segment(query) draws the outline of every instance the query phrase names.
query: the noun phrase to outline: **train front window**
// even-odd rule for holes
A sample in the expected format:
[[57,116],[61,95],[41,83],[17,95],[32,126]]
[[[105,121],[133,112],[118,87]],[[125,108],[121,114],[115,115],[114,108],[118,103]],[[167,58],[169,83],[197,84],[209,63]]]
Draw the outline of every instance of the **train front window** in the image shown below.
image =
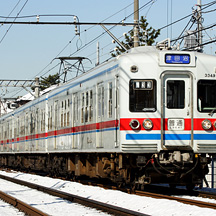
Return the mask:
[[216,80],[199,80],[197,84],[197,104],[198,110],[199,112],[212,113],[216,111]]
[[170,109],[184,109],[185,105],[185,82],[181,80],[168,80],[167,83],[167,108]]
[[156,110],[156,81],[154,80],[130,80],[129,93],[129,110],[132,112],[155,112]]

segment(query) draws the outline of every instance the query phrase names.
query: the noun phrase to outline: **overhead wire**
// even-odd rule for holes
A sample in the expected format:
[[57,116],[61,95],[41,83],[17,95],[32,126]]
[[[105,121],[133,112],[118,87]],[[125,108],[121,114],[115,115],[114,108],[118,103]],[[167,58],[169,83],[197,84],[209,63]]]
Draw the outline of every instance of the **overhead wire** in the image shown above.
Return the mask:
[[[16,22],[15,21],[19,15],[26,5],[28,1],[29,0],[26,0],[24,4],[20,10],[17,14],[18,15],[14,18],[13,22]],[[0,41],[0,45],[4,39],[13,25],[13,23],[9,26],[9,27],[4,35]]]
[[[71,56],[85,48],[99,38],[104,35],[104,31],[103,33],[93,39],[86,44],[81,47],[81,48],[77,50],[73,53],[69,56]],[[191,15],[192,14],[188,15],[171,23],[166,25],[166,26],[161,27],[160,30],[164,29],[165,28],[175,24],[191,16]],[[201,6],[207,6],[204,8],[202,8],[202,13],[209,13],[207,12],[204,12],[203,10],[215,4],[216,2],[216,1],[214,1],[212,2]],[[69,40],[69,42],[62,50],[58,55],[64,51],[71,42]],[[47,66],[41,71],[36,75],[38,75],[48,67],[49,65]],[[51,71],[53,69],[51,69],[49,70],[42,75],[44,75]],[[153,4],[154,1],[149,1],[147,4],[151,3]],[[133,13],[131,14],[125,18],[130,17]],[[146,6],[146,3],[145,5],[144,5],[139,9],[142,9],[142,7]],[[88,30],[94,27],[94,26],[91,27],[87,29]],[[59,66],[58,65],[60,64],[57,64],[57,65],[52,68]],[[113,26],[113,27],[108,30],[110,30],[116,26]],[[215,11],[214,10],[210,10],[212,11],[208,11],[211,12]],[[181,36],[180,38],[182,38]]]
[[[132,5],[134,4],[132,3],[128,5],[122,9],[113,14],[100,22],[101,23],[105,21],[119,13]],[[55,58],[57,58],[57,56],[59,56],[71,43],[75,38],[77,36],[75,35],[65,46],[58,54]],[[52,61],[46,66],[38,73],[37,73],[36,77],[37,76],[43,72],[52,62]],[[89,30],[94,27],[96,26],[93,26],[89,27],[89,28],[82,31],[81,33],[85,32]],[[42,75],[42,76],[46,75],[50,70],[46,72]],[[60,64],[59,62],[58,66]],[[30,16],[31,17],[34,15]],[[34,16],[36,16],[35,14]],[[40,14],[39,16],[41,16]],[[45,16],[44,14],[43,16]]]
[[[78,52],[82,49],[85,48],[98,39],[106,33],[107,32],[102,32],[102,33],[90,41],[78,50],[74,52],[69,56],[71,56]],[[145,7],[150,3],[155,0],[151,0],[139,8],[139,10],[143,9]],[[126,17],[125,16],[125,20],[127,19],[134,14],[134,12],[130,14]],[[116,27],[115,25],[113,26],[108,29],[109,31]],[[123,22],[121,21],[123,20],[119,21],[119,23]]]
[[[19,4],[21,0],[19,0],[12,10],[7,17],[0,17],[2,18],[6,19],[3,21],[6,21],[16,8]],[[0,26],[1,28],[3,25]]]
[[[173,25],[189,17],[193,17],[192,16],[190,13],[189,15],[187,15],[175,21],[160,28],[158,29],[161,30],[165,28],[169,28],[168,27]],[[208,8],[209,7],[214,6],[212,5],[216,4],[216,1],[214,1],[207,4],[201,6],[206,6],[202,8],[201,7],[201,12],[204,13],[206,12],[204,10]],[[171,40],[171,42],[172,42],[176,40],[182,39],[183,38],[188,36],[186,35],[182,37],[181,38],[182,33],[182,31],[180,35],[177,39]],[[190,19],[187,25],[188,25],[191,20],[192,19]],[[194,21],[192,25],[196,22]],[[184,30],[186,29],[185,27]]]
[[[71,56],[80,51],[84,48],[91,44],[96,40],[98,39],[106,33],[107,32],[103,32],[98,36],[96,37],[92,40],[83,46],[79,49],[78,49],[73,53],[69,55]],[[138,9],[141,10],[143,9],[151,3],[151,7],[152,5],[152,4],[156,2],[158,0],[151,0],[149,1]],[[59,63],[57,64],[53,67],[41,75],[42,77],[49,73],[49,72],[61,64]],[[69,41],[69,42],[56,57],[62,53],[75,37],[75,35],[71,41]],[[45,67],[45,68],[36,75],[37,76],[42,73],[42,71],[43,71],[48,67],[49,67],[52,61],[46,66]],[[134,3],[131,3],[131,4],[127,6],[115,13],[114,14],[114,15],[120,12],[126,8],[132,5]],[[125,20],[127,19],[134,14],[134,12],[130,14],[126,17],[123,19]],[[102,21],[101,22],[101,23],[114,16],[112,15]],[[117,26],[114,26],[109,29],[110,30],[112,29]],[[91,27],[87,29],[88,30],[94,27],[94,26]],[[120,23],[122,20],[119,22]],[[110,58],[112,58],[111,56]],[[107,61],[106,59],[105,61]]]
[[[104,35],[105,35],[106,32],[102,32],[101,34],[83,46],[88,46],[90,45],[95,41]],[[153,4],[158,0],[151,0],[149,1],[142,6],[138,9],[140,11],[146,7],[151,3],[150,7],[151,5],[152,7],[152,3]],[[125,20],[132,16],[135,12],[135,11],[133,12],[124,18],[124,20]],[[80,51],[82,50],[78,50],[76,51],[69,56],[71,56],[75,54]],[[113,26],[108,29],[109,31],[116,27],[117,26]],[[87,47],[83,47],[81,49],[85,48]],[[119,24],[121,21],[123,20],[119,21]],[[106,59],[105,62],[107,61]]]

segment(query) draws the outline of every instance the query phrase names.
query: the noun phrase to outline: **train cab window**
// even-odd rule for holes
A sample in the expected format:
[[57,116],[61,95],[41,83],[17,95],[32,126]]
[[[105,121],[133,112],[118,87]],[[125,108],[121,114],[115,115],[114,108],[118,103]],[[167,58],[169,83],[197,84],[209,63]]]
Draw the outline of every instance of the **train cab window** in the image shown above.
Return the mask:
[[154,80],[130,80],[129,98],[129,110],[132,112],[155,112],[157,108],[156,107],[156,81]]
[[198,111],[201,112],[206,112],[211,114],[212,113],[216,111],[216,80],[199,80],[197,84],[197,103]]
[[185,82],[182,80],[168,80],[167,83],[167,108],[170,109],[184,109],[185,105]]

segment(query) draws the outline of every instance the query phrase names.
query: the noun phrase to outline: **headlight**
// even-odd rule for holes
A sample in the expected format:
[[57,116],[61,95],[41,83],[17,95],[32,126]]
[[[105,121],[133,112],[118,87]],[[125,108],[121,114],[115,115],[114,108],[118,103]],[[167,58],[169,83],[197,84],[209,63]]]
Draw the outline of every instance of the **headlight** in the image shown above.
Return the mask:
[[216,122],[215,120],[214,124],[215,130],[216,128]]
[[134,119],[132,120],[131,120],[130,124],[129,124],[132,129],[135,130],[139,129],[140,128],[140,124],[138,120]]
[[202,126],[204,130],[209,130],[212,126],[212,124],[210,120],[206,119],[202,121]]
[[145,119],[143,122],[143,127],[147,130],[149,130],[153,128],[153,124],[151,120],[149,119]]

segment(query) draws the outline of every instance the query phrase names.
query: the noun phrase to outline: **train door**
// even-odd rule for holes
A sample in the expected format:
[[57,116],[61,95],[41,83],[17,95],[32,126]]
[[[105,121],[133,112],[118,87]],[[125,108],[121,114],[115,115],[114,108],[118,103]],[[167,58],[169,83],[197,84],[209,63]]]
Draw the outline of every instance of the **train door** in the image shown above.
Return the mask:
[[35,142],[35,149],[38,150],[39,150],[39,139],[38,141],[39,135],[38,137],[39,131],[39,108],[37,108],[36,111],[36,115],[35,119],[36,117],[35,122],[35,139],[36,137]]
[[28,151],[29,149],[29,139],[28,141],[29,133],[29,128],[30,130],[29,123],[29,118],[28,113],[26,113],[25,120],[25,151]]
[[30,151],[33,151],[34,149],[34,142],[33,135],[36,133],[34,132],[35,120],[33,114],[34,111],[33,110],[30,112],[29,121],[30,131],[29,136],[30,134],[29,139],[29,143]]
[[192,84],[193,80],[191,74],[187,72],[165,72],[162,76],[162,96],[161,94],[162,102],[162,108],[161,113],[162,119],[161,118],[162,125],[162,132],[161,138],[163,147],[173,147],[171,146],[187,147],[192,146],[193,142],[193,102],[192,97],[193,99],[193,93]]
[[104,87],[103,83],[99,83],[97,87],[97,128],[96,147],[101,148],[99,147],[103,147],[103,127],[102,129],[104,118],[104,111],[105,107],[104,91]]
[[54,149],[57,149],[57,138],[58,124],[58,101],[57,99],[54,103]]

